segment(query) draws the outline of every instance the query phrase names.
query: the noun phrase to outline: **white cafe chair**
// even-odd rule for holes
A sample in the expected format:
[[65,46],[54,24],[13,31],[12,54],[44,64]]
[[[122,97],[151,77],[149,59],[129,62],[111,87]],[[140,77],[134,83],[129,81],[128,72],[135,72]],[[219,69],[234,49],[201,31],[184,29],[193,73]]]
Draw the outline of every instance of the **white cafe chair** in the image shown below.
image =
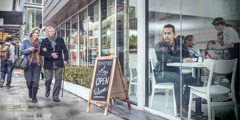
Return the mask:
[[[238,115],[235,91],[235,80],[237,64],[237,59],[231,60],[219,60],[205,59],[204,61],[204,65],[210,72],[208,77],[207,86],[201,87],[189,86],[190,88],[189,108],[188,113],[188,120],[190,120],[191,113],[191,109],[192,103],[193,98],[199,97],[203,98],[207,100],[208,114],[208,120],[214,120],[215,118],[215,111],[214,107],[221,106],[232,105],[234,106],[235,116],[237,120],[238,120]],[[230,73],[232,72],[231,86],[230,89],[224,86],[217,84],[219,85],[212,85],[212,81],[214,78],[214,73],[219,74],[226,74]],[[231,99],[231,101],[221,102],[215,101],[211,101],[213,95],[225,95],[223,94],[228,94],[228,95]]]
[[129,90],[128,88],[129,92],[128,93],[129,95],[132,94],[132,88],[133,86],[137,87],[138,79],[137,63],[136,59],[137,55],[138,54],[134,55],[136,54],[130,54],[129,57],[129,77],[130,75],[129,84]]
[[152,107],[155,94],[155,90],[160,89],[160,90],[164,90],[165,92],[166,97],[165,100],[165,107],[169,106],[168,105],[169,91],[172,90],[173,94],[173,98],[174,112],[174,116],[177,116],[176,100],[175,97],[174,88],[174,84],[170,82],[158,83],[157,84],[154,76],[153,69],[155,68],[157,61],[157,59],[155,51],[150,51],[149,57],[150,59],[150,65],[152,73],[149,75],[151,75],[152,85],[152,92],[150,104],[150,107]]
[[137,87],[137,69],[133,67],[129,67],[130,74],[129,87],[129,95],[132,94],[132,87],[135,86]]

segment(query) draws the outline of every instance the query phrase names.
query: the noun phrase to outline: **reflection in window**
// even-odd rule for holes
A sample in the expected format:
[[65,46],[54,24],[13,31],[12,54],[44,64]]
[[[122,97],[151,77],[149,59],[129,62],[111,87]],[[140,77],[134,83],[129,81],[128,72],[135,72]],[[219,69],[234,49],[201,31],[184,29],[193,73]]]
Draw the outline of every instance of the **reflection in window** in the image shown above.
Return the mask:
[[78,30],[77,32],[78,28],[78,15],[75,15],[72,19],[72,23],[71,36],[69,44],[69,53],[70,65],[77,65],[77,60],[78,62],[77,58],[78,58],[77,54],[78,46]]
[[71,33],[70,35],[71,31],[71,20],[68,20],[66,23],[66,38],[65,39],[67,40],[65,40],[67,47],[68,50],[70,47],[70,43]]
[[60,37],[61,29],[60,27],[59,27],[56,29],[57,33],[56,31],[58,37],[59,35]]
[[86,66],[87,64],[86,54],[85,50],[86,52],[87,34],[87,9],[84,10],[79,13],[79,40],[80,38],[79,42],[80,40],[79,47],[79,58],[80,66]]
[[[62,37],[65,41],[65,37],[66,25],[64,22],[61,26],[61,31],[60,29],[61,34],[60,32],[60,37]],[[66,44],[66,41],[65,42]]]
[[88,62],[90,66],[93,66],[94,64],[95,59],[98,55],[99,50],[98,49],[98,35],[99,31],[98,33],[99,21],[99,6],[98,2],[96,2],[92,4],[88,7],[88,14],[89,18],[88,23],[89,28],[88,31],[88,40],[89,42],[87,47],[88,49],[87,48],[88,54]]
[[102,0],[101,3],[101,10],[102,14],[101,16],[102,24],[101,22],[102,29],[101,38],[102,36],[101,43],[101,54],[102,56],[106,56],[115,55],[115,22],[115,0]]

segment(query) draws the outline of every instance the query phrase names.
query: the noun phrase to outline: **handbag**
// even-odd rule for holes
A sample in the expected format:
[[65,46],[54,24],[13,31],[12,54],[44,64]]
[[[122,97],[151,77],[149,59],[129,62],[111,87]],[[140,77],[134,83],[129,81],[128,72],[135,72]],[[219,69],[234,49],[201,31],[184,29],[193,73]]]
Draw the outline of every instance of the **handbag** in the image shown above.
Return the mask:
[[29,63],[30,63],[29,59],[25,56],[23,58],[20,56],[15,60],[14,67],[16,68],[26,70],[29,68]]

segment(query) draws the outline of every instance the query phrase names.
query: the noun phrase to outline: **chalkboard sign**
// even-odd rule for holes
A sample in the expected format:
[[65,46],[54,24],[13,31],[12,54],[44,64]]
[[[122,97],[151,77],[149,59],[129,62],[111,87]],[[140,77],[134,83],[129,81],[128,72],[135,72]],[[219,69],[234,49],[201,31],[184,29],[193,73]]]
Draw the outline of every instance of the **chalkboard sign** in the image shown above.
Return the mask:
[[124,100],[128,103],[128,107],[130,110],[130,104],[128,96],[127,91],[125,84],[125,79],[124,79],[118,58],[118,57],[109,56],[107,57],[96,57],[95,62],[93,75],[92,82],[90,90],[88,104],[87,108],[87,112],[89,112],[91,103],[97,104],[101,104],[106,105],[104,115],[107,115],[108,109],[109,104],[110,106],[110,99],[117,99]]
[[111,72],[113,64],[113,60],[109,59],[111,60],[98,60],[97,63],[97,67],[95,73],[94,82],[92,90],[92,95],[91,99],[93,100],[100,101],[106,101],[108,92],[109,85]]

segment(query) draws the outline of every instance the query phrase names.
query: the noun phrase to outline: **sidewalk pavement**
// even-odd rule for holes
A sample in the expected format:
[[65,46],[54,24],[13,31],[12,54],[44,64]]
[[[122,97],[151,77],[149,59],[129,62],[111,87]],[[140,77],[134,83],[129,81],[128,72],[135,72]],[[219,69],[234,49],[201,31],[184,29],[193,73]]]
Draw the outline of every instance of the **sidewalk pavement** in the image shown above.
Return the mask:
[[[0,88],[0,120],[124,120],[167,120],[159,116],[153,115],[147,112],[134,109],[128,110],[126,102],[116,101],[113,105],[109,107],[109,111],[107,116],[104,115],[104,107],[99,107],[95,105],[91,105],[90,113],[86,112],[87,105],[87,101],[82,99],[67,91],[63,91],[63,97],[61,97],[62,93],[60,93],[60,102],[53,102],[51,96],[52,92],[49,97],[45,98],[45,91],[44,80],[40,80],[38,93],[37,95],[38,103],[31,103],[31,99],[28,96],[28,89],[27,89],[24,77],[22,70],[14,70],[12,78],[12,81],[10,89],[5,88],[5,83],[3,88]],[[53,89],[53,84],[52,87]]]
[[0,88],[0,120],[95,120],[121,120],[123,119],[109,112],[107,116],[104,116],[104,109],[91,104],[90,114],[86,112],[87,103],[88,102],[84,100],[66,91],[65,90],[62,98],[60,95],[60,102],[53,102],[51,95],[47,98],[45,97],[45,93],[44,80],[40,80],[40,84],[37,96],[38,100],[38,103],[31,103],[31,99],[28,96],[28,92],[23,74],[23,72],[18,70],[19,71],[14,71],[12,78],[12,83],[10,89],[6,89],[5,84],[3,88]]

